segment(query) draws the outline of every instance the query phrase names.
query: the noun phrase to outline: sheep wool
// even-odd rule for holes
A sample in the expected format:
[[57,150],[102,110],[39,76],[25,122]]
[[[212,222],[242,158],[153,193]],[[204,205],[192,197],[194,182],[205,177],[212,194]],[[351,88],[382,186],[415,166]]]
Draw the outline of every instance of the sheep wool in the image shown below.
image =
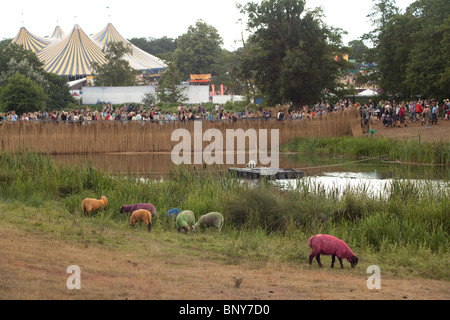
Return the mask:
[[339,261],[342,269],[343,267],[342,260],[343,258],[347,259],[350,263],[353,269],[358,263],[358,259],[353,252],[344,241],[333,236],[320,234],[311,237],[308,241],[308,245],[312,248],[311,254],[309,257],[309,262],[310,266],[314,257],[315,257],[320,267],[322,267],[322,264],[320,260],[320,254],[332,256],[332,262],[331,267],[334,268],[335,257],[337,257]]
[[102,208],[106,207],[108,202],[106,196],[102,196],[100,200],[95,199],[87,198],[82,201],[82,209],[83,211],[85,216],[90,216],[91,211],[96,211]]
[[153,218],[156,216],[156,210],[153,204],[147,203],[137,203],[139,204],[127,205],[123,205],[121,208],[120,213],[124,213],[124,212],[128,213],[132,213],[137,210],[142,209],[146,210],[150,212]]
[[205,228],[216,227],[220,232],[224,222],[224,218],[222,214],[217,212],[211,212],[209,213],[204,215],[199,218],[198,222],[194,225],[193,230],[194,231],[195,231],[199,228],[201,229]]
[[167,210],[166,216],[168,217],[175,218],[180,212],[181,211],[177,208],[173,208],[175,209],[172,209],[168,211]]
[[176,219],[176,224],[178,232],[180,232],[182,228],[184,232],[188,232],[195,223],[195,216],[193,212],[189,210],[185,210],[178,214],[177,218]]
[[133,212],[130,219],[130,226],[134,227],[133,226],[137,223],[135,222],[143,222],[147,225],[148,231],[149,232],[151,231],[152,225],[152,217],[151,213],[147,210],[144,209],[134,210]]

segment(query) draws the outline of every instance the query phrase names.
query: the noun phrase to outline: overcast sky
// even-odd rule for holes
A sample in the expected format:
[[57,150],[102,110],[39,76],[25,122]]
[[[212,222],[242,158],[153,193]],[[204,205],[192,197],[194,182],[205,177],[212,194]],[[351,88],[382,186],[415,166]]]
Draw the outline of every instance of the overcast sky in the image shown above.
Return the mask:
[[[55,0],[13,0],[3,4],[0,14],[0,39],[15,37],[22,25],[30,32],[41,37],[50,36],[56,26],[60,25],[65,33],[69,33],[75,24],[79,24],[87,35],[98,33],[111,21],[120,34],[126,38],[141,37],[148,37],[159,38],[164,36],[175,38],[185,33],[190,26],[200,19],[215,27],[224,41],[224,49],[233,50],[241,46],[235,42],[240,40],[242,30],[246,28],[239,20],[246,17],[241,15],[236,7],[236,3],[246,4],[247,0],[139,0],[79,0],[75,1]],[[372,7],[372,0],[307,0],[307,8],[322,6],[326,17],[325,22],[329,25],[345,30],[349,33],[343,39],[345,44],[357,38],[373,29],[366,17]],[[397,0],[397,5],[403,12],[414,0]]]

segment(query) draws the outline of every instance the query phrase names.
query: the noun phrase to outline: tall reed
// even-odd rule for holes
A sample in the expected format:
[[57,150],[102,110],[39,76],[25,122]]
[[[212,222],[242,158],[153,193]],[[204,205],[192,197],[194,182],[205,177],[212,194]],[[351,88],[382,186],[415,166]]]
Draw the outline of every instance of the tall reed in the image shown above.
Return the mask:
[[[193,147],[194,121],[170,123],[159,122],[147,123],[131,122],[125,123],[105,122],[95,122],[87,125],[58,123],[3,123],[0,127],[0,151],[6,151],[16,153],[22,150],[28,150],[40,153],[63,154],[112,153],[119,152],[170,152],[179,141],[171,141],[172,132],[177,129],[187,129],[190,133]],[[258,134],[260,129],[279,129],[280,144],[284,144],[294,137],[316,136],[320,137],[341,136],[358,136],[362,134],[359,124],[359,116],[356,110],[346,110],[336,114],[324,115],[313,120],[277,121],[273,120],[267,121],[261,119],[232,121],[209,122],[202,122],[202,132],[211,129],[218,129],[226,138],[226,130],[231,129],[235,130],[240,129],[246,130],[254,128]],[[210,142],[203,141],[203,150]],[[246,149],[254,147],[247,144]]]
[[331,137],[329,138],[294,138],[282,148],[282,150],[313,154],[338,155],[344,155],[360,157],[369,157],[384,156],[388,159],[405,162],[448,165],[450,162],[450,143],[446,142],[420,143],[409,140],[395,140],[384,138],[378,138],[374,139],[366,138]]

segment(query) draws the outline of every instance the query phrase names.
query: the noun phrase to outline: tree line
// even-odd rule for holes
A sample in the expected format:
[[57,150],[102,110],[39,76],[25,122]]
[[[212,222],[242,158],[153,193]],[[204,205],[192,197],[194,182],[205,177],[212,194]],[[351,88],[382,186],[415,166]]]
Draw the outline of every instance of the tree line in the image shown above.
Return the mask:
[[[247,29],[250,35],[246,39],[242,36],[237,50],[230,51],[223,48],[223,40],[216,28],[199,19],[186,32],[177,38],[131,38],[130,42],[143,50],[164,60],[169,66],[160,74],[158,99],[168,102],[179,102],[184,98],[177,88],[178,84],[189,79],[190,74],[212,74],[212,84],[226,86],[229,93],[245,95],[248,103],[255,102],[257,98],[263,98],[266,105],[291,103],[295,108],[315,102],[341,98],[355,93],[353,86],[345,83],[342,78],[355,67],[342,56],[349,53],[351,60],[369,65],[365,73],[358,75],[358,83],[372,81],[388,96],[399,98],[422,97],[444,98],[450,87],[450,2],[446,0],[417,0],[401,13],[394,0],[373,0],[373,9],[368,16],[374,28],[371,32],[345,45],[341,40],[345,31],[326,24],[326,19],[321,8],[306,9],[306,0],[263,0],[236,6],[247,18]],[[42,71],[42,66],[34,54],[20,52],[17,47],[4,45],[5,40],[0,45],[0,107],[9,108],[18,98],[12,95],[13,88],[22,82],[32,80],[25,87],[35,91],[31,100],[35,102],[35,107],[62,107],[73,102],[67,95],[66,79],[47,74]],[[108,63],[102,66],[94,65],[97,85],[134,85],[136,73],[122,57],[130,51],[125,45],[112,44],[104,48]]]

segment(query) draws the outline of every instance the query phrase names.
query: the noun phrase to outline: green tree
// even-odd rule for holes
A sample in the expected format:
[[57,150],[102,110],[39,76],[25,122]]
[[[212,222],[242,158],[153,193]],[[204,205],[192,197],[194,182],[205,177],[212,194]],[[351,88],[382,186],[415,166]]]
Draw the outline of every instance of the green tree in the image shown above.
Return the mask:
[[353,40],[348,43],[348,45],[351,49],[351,51],[349,54],[349,59],[353,59],[360,63],[364,62],[365,55],[369,48],[366,46],[362,40]]
[[68,79],[65,77],[56,76],[58,75],[51,73],[46,73],[44,74],[47,84],[44,88],[47,97],[46,102],[46,107],[53,110],[56,109],[62,109],[67,107],[70,103],[75,103],[75,99],[73,97],[70,93],[70,89],[68,85]]
[[342,58],[335,62],[334,56],[342,56],[344,50],[341,40],[341,31],[326,26],[322,19],[322,13],[319,9],[311,10],[305,10],[305,0],[264,0],[259,3],[249,3],[241,7],[241,12],[248,15],[248,29],[254,33],[249,37],[249,50],[246,61],[251,69],[256,87],[262,92],[270,105],[291,102],[296,107],[316,101],[321,98],[324,90],[334,91],[337,87],[340,74],[351,65]]
[[441,48],[442,56],[444,63],[444,70],[441,74],[440,80],[438,78],[437,84],[442,91],[447,91],[450,87],[450,15],[439,28],[443,35],[441,42]]
[[55,74],[47,73],[42,67],[41,63],[33,52],[26,50],[19,46],[10,43],[10,46],[6,47],[0,56],[0,86],[6,86],[10,79],[12,77],[17,73],[19,73],[35,82],[38,85],[43,88],[47,98],[46,102],[47,108],[53,109],[66,107],[69,104],[74,102],[73,98],[70,94],[66,77],[59,77]]
[[177,39],[177,48],[173,55],[173,60],[181,73],[184,79],[188,79],[191,74],[204,74],[215,73],[215,69],[218,65],[218,61],[222,53],[221,45],[223,45],[223,41],[218,32],[213,26],[207,24],[201,20],[198,20],[195,25],[188,28],[188,31]]
[[373,48],[367,51],[365,61],[370,62],[375,62],[372,69],[367,73],[371,80],[377,81],[380,88],[384,89],[387,94],[396,95],[406,98],[418,95],[431,98],[444,98],[448,93],[449,77],[446,72],[449,65],[449,48],[448,44],[449,34],[449,22],[450,2],[446,0],[417,0],[408,7],[405,13],[401,13],[395,5],[395,0],[378,0],[374,5],[374,11],[368,16],[372,19],[374,30],[362,38],[373,42]]
[[0,73],[7,72],[8,68],[8,64],[12,58],[19,62],[25,60],[27,60],[34,70],[41,69],[43,65],[34,52],[24,49],[24,47],[10,42],[6,40],[2,42],[0,48]]
[[449,87],[442,86],[442,79],[445,79],[446,70],[449,64],[446,54],[446,45],[442,46],[443,39],[448,37],[448,26],[450,7],[450,2],[447,0],[418,0],[411,5],[407,10],[407,14],[414,16],[414,22],[420,27],[411,36],[414,43],[409,55],[409,59],[406,71],[406,82],[411,91],[426,97],[443,99],[447,96]]
[[92,67],[94,70],[93,74],[95,77],[95,86],[132,86],[136,84],[136,77],[139,73],[139,71],[135,70],[130,66],[129,62],[124,59],[127,54],[131,54],[132,52],[131,46],[126,46],[121,42],[110,42],[104,47],[102,51],[105,55],[106,63],[102,65],[97,62],[92,62]]
[[132,44],[144,51],[148,53],[156,56],[162,59],[166,59],[167,55],[172,53],[176,50],[177,46],[176,40],[167,37],[157,38],[145,38],[133,38],[129,40]]
[[37,110],[41,110],[45,108],[46,95],[43,88],[35,83],[35,82],[19,73],[17,73],[10,78],[6,86],[0,90],[0,104],[5,112],[15,110],[18,115],[27,112],[33,112]]
[[162,73],[160,78],[158,82],[157,96],[160,101],[166,103],[171,103],[182,102],[187,99],[184,92],[184,88],[180,86],[182,79],[181,74],[177,67],[173,62],[169,62],[167,67]]

